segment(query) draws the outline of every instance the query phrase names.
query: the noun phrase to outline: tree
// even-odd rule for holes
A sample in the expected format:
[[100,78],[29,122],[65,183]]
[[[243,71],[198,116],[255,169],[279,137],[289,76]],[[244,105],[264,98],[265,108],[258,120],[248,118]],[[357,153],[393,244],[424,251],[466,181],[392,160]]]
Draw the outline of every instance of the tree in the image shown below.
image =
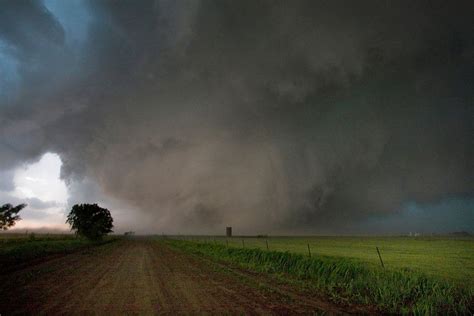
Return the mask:
[[21,204],[14,207],[10,204],[4,204],[4,205],[0,207],[0,229],[5,230],[15,225],[16,221],[21,220],[20,216],[18,214],[23,208],[27,206],[26,204]]
[[10,204],[4,204],[4,205],[0,207],[0,229],[6,230],[10,227],[14,226],[16,222],[16,221],[21,220],[20,216],[18,214],[23,208],[27,206],[26,204],[20,204],[14,207]]
[[98,240],[108,233],[112,232],[113,224],[113,219],[110,214],[109,210],[100,207],[96,204],[77,204],[72,207],[66,222],[70,224],[72,230],[75,230],[78,235],[94,240]]

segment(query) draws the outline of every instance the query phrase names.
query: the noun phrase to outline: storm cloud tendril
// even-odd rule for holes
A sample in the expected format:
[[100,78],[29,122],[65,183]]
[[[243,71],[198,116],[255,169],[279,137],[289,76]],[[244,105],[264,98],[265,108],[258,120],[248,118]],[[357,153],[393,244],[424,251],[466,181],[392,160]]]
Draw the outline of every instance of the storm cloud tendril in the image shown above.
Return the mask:
[[[0,56],[16,70],[0,80],[0,170],[6,171],[23,162],[34,161],[47,151],[58,153],[63,161],[62,176],[70,184],[89,178],[108,195],[136,207],[155,219],[142,226],[189,232],[213,231],[227,225],[241,227],[243,231],[336,231],[376,214],[392,214],[408,201],[431,203],[452,197],[473,197],[473,178],[474,24],[471,17],[472,4],[441,1],[139,1],[78,1],[90,15],[85,23],[65,27],[45,1],[0,1]],[[74,27],[83,29],[83,38],[73,38]]]

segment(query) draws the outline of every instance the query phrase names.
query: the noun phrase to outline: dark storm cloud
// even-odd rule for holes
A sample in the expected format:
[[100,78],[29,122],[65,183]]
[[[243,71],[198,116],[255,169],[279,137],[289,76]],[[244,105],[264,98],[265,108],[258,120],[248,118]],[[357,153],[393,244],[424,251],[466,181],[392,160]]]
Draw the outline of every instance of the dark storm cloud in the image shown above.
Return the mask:
[[24,199],[25,203],[32,208],[37,209],[45,209],[59,206],[61,205],[57,202],[55,201],[43,201],[37,198],[26,198],[28,199]]
[[392,215],[406,202],[433,203],[454,196],[472,196],[473,180],[472,160],[474,59],[472,4],[437,1],[398,2],[290,1],[84,1],[90,13],[87,37],[79,48],[71,49],[65,40],[68,36],[54,15],[39,2],[4,1],[0,26],[0,40],[12,47],[11,54],[20,65],[21,94],[0,108],[0,168],[9,169],[16,163],[34,159],[47,150],[57,152],[63,160],[62,176],[72,184],[86,177],[93,180],[105,194],[123,201],[153,216],[142,227],[197,232],[221,228],[227,223],[249,232],[262,231],[337,230],[374,215]]
[[44,201],[37,198],[18,198],[11,195],[7,193],[3,192],[0,191],[0,205],[3,205],[9,203],[14,205],[23,204],[27,204],[28,208],[26,209],[42,210],[46,209],[60,206],[60,203],[59,203],[55,201]]
[[64,41],[64,33],[61,26],[51,14],[39,2],[31,0],[7,1],[0,1],[1,9],[0,14],[0,35],[5,43],[9,46],[16,58],[24,60],[34,59],[39,50],[50,43],[57,45],[61,45]]
[[8,192],[9,191],[13,191],[15,187],[14,184],[13,178],[14,176],[14,172],[12,171],[0,171],[0,191],[4,191]]

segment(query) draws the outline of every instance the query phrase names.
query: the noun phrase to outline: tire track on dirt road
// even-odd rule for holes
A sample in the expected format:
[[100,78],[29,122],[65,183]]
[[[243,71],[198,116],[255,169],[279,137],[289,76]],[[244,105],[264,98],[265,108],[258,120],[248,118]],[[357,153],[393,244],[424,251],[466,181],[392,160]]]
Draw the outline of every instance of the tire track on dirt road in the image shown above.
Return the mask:
[[123,240],[99,247],[93,250],[75,253],[38,264],[15,272],[0,279],[0,314],[141,314],[294,314],[298,313],[311,314],[318,313],[343,314],[344,310],[333,304],[301,296],[284,288],[276,289],[274,283],[267,289],[262,275],[256,281],[238,271],[232,272],[232,267],[224,267],[194,255],[187,254],[170,248],[161,242],[149,240]]

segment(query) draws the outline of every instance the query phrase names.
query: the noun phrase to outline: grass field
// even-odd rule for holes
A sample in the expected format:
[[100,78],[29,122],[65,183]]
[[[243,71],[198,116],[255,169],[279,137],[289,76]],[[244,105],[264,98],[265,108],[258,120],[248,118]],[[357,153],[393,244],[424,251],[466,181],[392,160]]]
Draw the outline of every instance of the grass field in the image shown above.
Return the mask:
[[37,241],[44,240],[74,239],[77,237],[72,234],[47,234],[25,233],[0,233],[0,247],[2,244],[14,242],[22,242],[28,240],[33,240]]
[[[473,309],[473,286],[465,286],[458,282],[451,282],[442,278],[432,276],[418,271],[423,269],[402,269],[394,267],[389,269],[384,269],[373,262],[367,263],[362,260],[339,256],[328,256],[314,253],[309,257],[307,246],[308,239],[285,238],[279,239],[281,247],[288,249],[292,246],[293,252],[274,250],[266,250],[266,243],[261,241],[243,239],[244,245],[240,239],[240,246],[234,238],[228,246],[218,239],[204,242],[173,240],[167,241],[171,246],[196,254],[209,256],[217,260],[227,261],[239,265],[245,268],[267,273],[274,273],[290,280],[295,279],[304,281],[310,287],[316,288],[329,296],[333,300],[340,303],[358,303],[373,306],[381,312],[398,313],[431,314],[470,314]],[[345,241],[348,248],[356,243],[354,238]],[[330,238],[324,246],[329,247],[335,238]],[[395,241],[386,240],[393,245],[400,244],[400,240]],[[306,254],[302,251],[306,242]]]
[[73,235],[37,235],[31,234],[27,235],[23,234],[2,234],[0,237],[0,270],[6,271],[18,268],[31,263],[32,261],[39,260],[48,256],[62,254],[67,254],[77,250],[98,245],[113,240],[113,238],[109,237],[101,241],[95,242],[84,239],[77,238]]
[[326,256],[353,259],[376,267],[381,265],[376,249],[378,246],[386,269],[390,270],[407,269],[423,273],[435,277],[474,287],[474,237],[450,237],[270,237],[266,238],[232,237],[234,238],[189,236],[178,238],[202,242],[224,244],[235,247],[257,248],[265,250],[268,242],[269,250],[286,251],[293,253],[308,255],[308,244],[313,257]]

